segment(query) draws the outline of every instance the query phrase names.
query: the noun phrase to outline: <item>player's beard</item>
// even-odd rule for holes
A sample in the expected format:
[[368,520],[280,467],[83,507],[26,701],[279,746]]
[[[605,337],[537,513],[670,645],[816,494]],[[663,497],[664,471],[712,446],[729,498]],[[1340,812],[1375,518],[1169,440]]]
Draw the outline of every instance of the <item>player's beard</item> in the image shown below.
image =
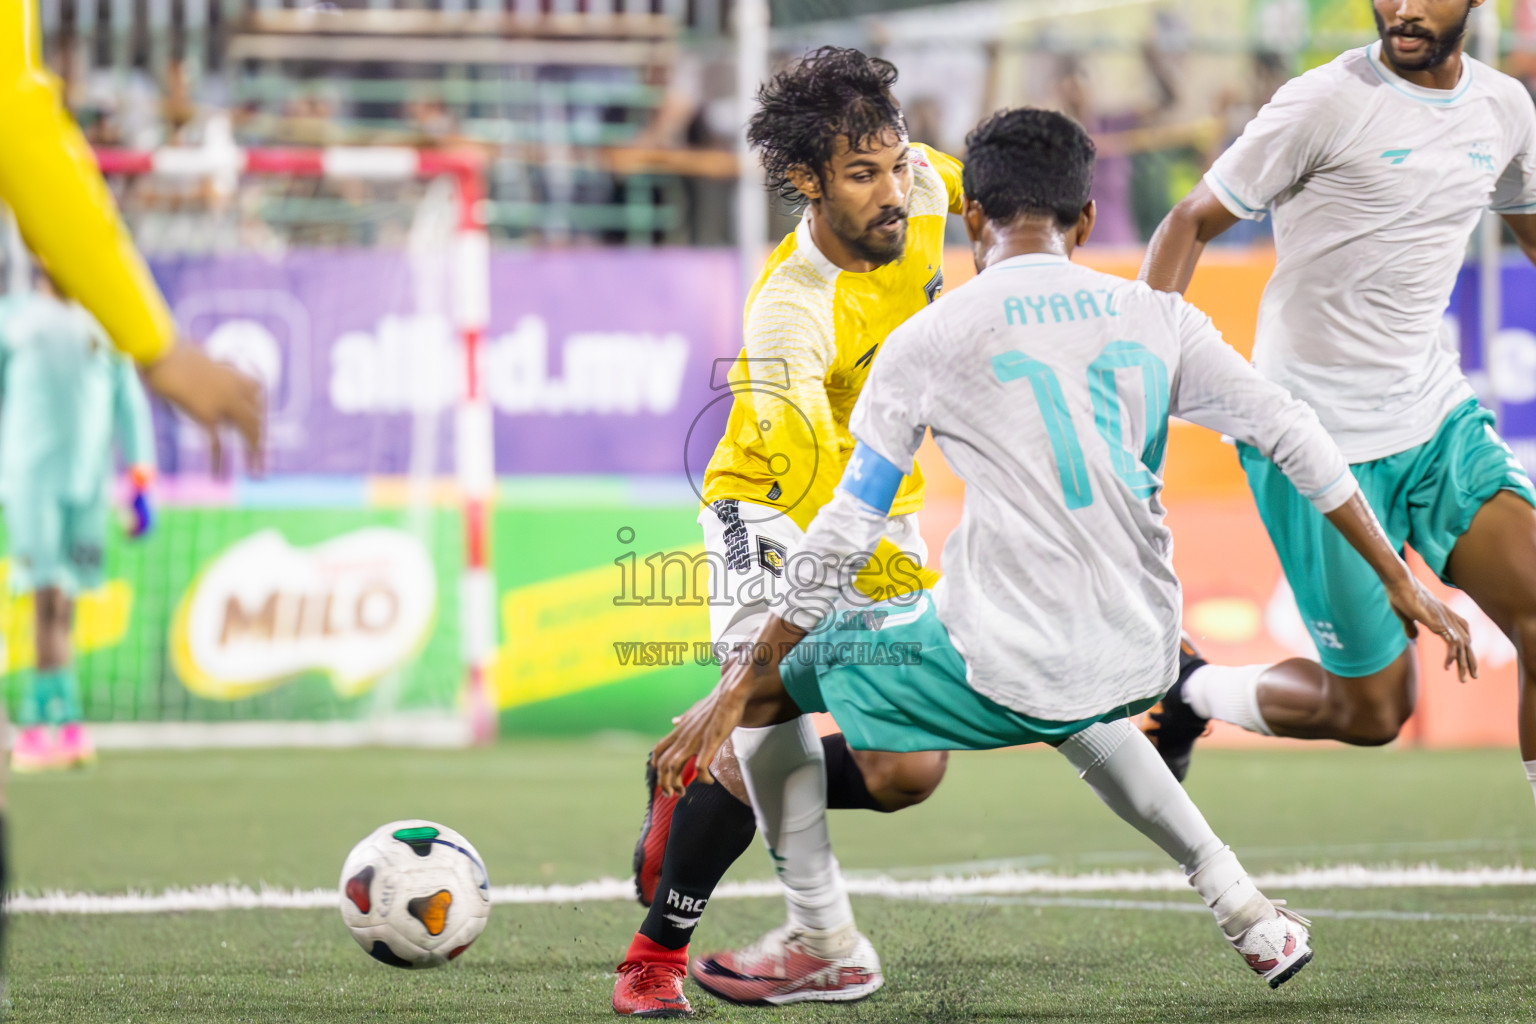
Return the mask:
[[[1388,30],[1380,13],[1373,11],[1382,43],[1383,58],[1398,71],[1409,72],[1427,71],[1440,67],[1455,53],[1464,38],[1472,7],[1469,3],[1463,17],[1454,30],[1438,35],[1418,25],[1400,25]],[[1429,40],[1428,52],[1416,60],[1405,62],[1396,59],[1391,41],[1394,36],[1417,37]]]
[[[865,225],[857,234],[835,217],[830,220],[830,224],[844,244],[861,259],[882,266],[895,261],[904,254],[907,235],[907,211],[904,207],[898,210],[886,212]],[[893,222],[899,222],[902,229],[892,238],[886,239],[877,229]]]

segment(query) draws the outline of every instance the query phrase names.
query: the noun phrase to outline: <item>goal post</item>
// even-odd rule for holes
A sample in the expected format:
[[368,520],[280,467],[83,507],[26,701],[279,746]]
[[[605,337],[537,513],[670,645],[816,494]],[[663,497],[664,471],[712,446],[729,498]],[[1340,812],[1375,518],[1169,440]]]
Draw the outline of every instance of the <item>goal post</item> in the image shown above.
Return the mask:
[[[241,179],[266,176],[348,182],[451,181],[454,207],[451,234],[446,245],[446,312],[462,361],[462,383],[455,406],[452,454],[463,541],[457,582],[459,646],[463,672],[462,699],[465,739],[476,744],[492,741],[497,731],[497,710],[493,692],[493,663],[497,648],[496,591],[492,569],[493,511],[496,485],[492,412],[484,388],[483,346],[490,315],[490,249],[485,217],[485,159],[476,149],[434,150],[384,146],[299,148],[238,147],[227,141],[194,148],[165,148],[153,150],[97,149],[98,166],[108,175],[206,181],[215,192],[231,193]],[[321,743],[334,746],[345,732],[330,727]],[[361,743],[381,740],[379,730],[360,729]]]

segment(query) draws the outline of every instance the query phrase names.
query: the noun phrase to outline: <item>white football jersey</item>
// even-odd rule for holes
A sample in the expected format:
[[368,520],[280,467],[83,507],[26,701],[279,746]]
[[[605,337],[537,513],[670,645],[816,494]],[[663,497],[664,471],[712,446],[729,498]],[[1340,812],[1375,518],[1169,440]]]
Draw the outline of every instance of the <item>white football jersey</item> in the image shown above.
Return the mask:
[[[1346,463],[1309,408],[1257,373],[1222,338],[1206,316],[1179,296],[1072,264],[1065,257],[1037,254],[1005,260],[913,317],[890,335],[851,416],[852,435],[903,472],[909,471],[926,426],[966,487],[962,517],[943,550],[944,577],[935,592],[939,615],[967,663],[970,685],[990,699],[1030,716],[1073,722],[1164,691],[1176,676],[1182,599],[1159,495],[1169,414],[1176,414],[1251,443],[1274,461],[1323,512],[1338,507],[1358,489]],[[802,549],[824,561],[872,550],[886,519],[841,486],[812,523]]]
[[1423,88],[1401,78],[1382,62],[1379,43],[1352,51],[1285,84],[1206,174],[1206,184],[1234,215],[1251,220],[1273,213],[1278,264],[1261,303],[1254,356],[1259,371],[1311,404],[1351,462],[1371,461],[1428,441],[1451,408],[1473,396],[1454,350],[1443,336],[1443,317],[1471,234],[1483,212],[1536,212],[1536,109],[1523,85],[1473,58],[1464,56],[1461,80],[1452,91]]

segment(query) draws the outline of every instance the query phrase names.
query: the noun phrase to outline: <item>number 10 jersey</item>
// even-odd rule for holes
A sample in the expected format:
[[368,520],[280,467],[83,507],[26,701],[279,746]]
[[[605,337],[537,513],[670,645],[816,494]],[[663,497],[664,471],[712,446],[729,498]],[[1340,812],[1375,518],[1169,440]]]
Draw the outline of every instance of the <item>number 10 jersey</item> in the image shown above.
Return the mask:
[[[852,435],[905,472],[928,426],[953,469],[966,483],[963,515],[942,553],[945,576],[936,591],[939,612],[968,664],[972,687],[1000,704],[1041,719],[1072,720],[1163,692],[1176,675],[1182,599],[1159,495],[1169,415],[1178,415],[1235,437],[1264,452],[1324,513],[1344,503],[1357,489],[1344,459],[1310,408],[1261,376],[1225,343],[1208,318],[1179,296],[1071,264],[1065,257],[1034,253],[1000,262],[891,333],[850,419]],[[856,499],[843,489],[807,533],[808,551],[858,533]]]

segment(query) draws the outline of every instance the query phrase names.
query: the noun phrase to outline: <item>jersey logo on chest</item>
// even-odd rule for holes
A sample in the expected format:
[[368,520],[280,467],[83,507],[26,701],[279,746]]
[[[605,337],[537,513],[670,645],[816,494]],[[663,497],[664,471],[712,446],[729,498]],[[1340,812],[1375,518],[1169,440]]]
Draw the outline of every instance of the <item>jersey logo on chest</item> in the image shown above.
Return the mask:
[[1412,149],[1394,149],[1385,151],[1381,155],[1381,159],[1389,160],[1392,166],[1402,165],[1411,153]]
[[858,359],[854,365],[855,370],[864,367],[871,362],[879,346],[879,343],[873,346]]
[[929,304],[933,303],[942,291],[944,282],[942,266],[927,283],[923,288]]

